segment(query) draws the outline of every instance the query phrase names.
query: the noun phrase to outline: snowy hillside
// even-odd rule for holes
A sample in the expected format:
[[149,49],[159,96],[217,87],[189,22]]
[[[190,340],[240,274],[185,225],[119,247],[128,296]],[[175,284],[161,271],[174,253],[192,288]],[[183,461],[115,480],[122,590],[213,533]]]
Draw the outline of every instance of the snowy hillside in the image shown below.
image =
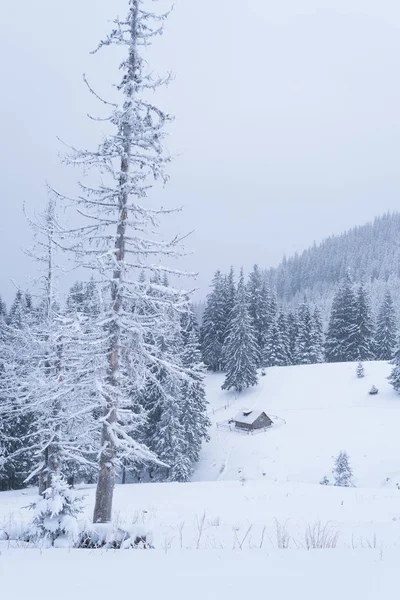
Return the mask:
[[[344,600],[360,597],[370,599],[395,587],[400,537],[400,493],[395,485],[400,479],[400,439],[398,435],[400,416],[400,397],[394,394],[386,381],[390,368],[387,363],[368,363],[365,379],[356,379],[354,364],[335,364],[270,369],[258,387],[238,397],[220,390],[222,375],[209,376],[207,387],[212,421],[211,442],[205,446],[193,483],[169,483],[116,486],[113,526],[133,526],[138,534],[150,534],[155,550],[151,552],[109,552],[81,550],[30,550],[26,583],[21,582],[20,597],[48,600],[52,597],[52,585],[65,577],[65,569],[74,574],[68,586],[59,590],[58,599],[85,598],[80,582],[84,579],[97,599],[124,595],[133,563],[142,575],[135,583],[136,594],[155,599],[159,597],[200,600],[227,597],[238,600],[245,594],[255,594],[268,583],[268,589],[284,600],[297,596],[318,600],[322,588],[326,599],[336,600],[339,593]],[[234,416],[243,406],[257,408],[280,418],[271,429],[251,436],[217,428],[216,424]],[[11,530],[24,525],[32,516],[27,507],[34,498],[37,490],[0,493],[0,528]],[[0,542],[0,549],[9,550],[0,556],[0,586],[11,593],[26,553],[19,543]],[[332,459],[342,449],[348,450],[354,470],[357,488],[345,488],[319,485],[320,478],[331,473]],[[86,509],[82,519],[90,519],[94,503],[94,486],[84,488]],[[103,580],[98,573],[110,569],[115,576],[111,583]],[[54,583],[45,590],[38,583],[53,573]],[[378,396],[369,396],[368,391],[374,383],[381,390]],[[341,578],[331,578],[334,571],[342,573]],[[160,577],[152,577],[155,569]],[[347,580],[342,590],[342,578]]]
[[[326,364],[268,368],[266,377],[260,377],[259,385],[240,395],[221,391],[222,375],[208,375],[208,396],[212,421],[211,442],[204,447],[201,460],[194,477],[196,481],[217,480],[262,479],[281,483],[288,482],[319,483],[325,474],[330,478],[333,458],[343,449],[349,453],[354,472],[356,485],[360,487],[395,487],[400,481],[400,439],[398,435],[398,424],[400,420],[400,398],[386,380],[391,368],[387,363],[366,363],[364,380],[356,378],[356,364]],[[252,435],[217,428],[216,424],[234,417],[241,408],[264,410],[276,423],[270,430]],[[371,397],[368,393],[373,384],[379,388],[379,394]]]
[[271,283],[276,290],[280,301],[296,306],[306,297],[308,301],[316,304],[321,309],[325,321],[329,313],[332,299],[340,281],[349,269],[355,283],[364,281],[371,294],[375,311],[382,301],[386,290],[389,289],[394,299],[400,295],[400,280],[398,267],[400,251],[398,240],[400,228],[400,213],[390,213],[376,218],[373,222],[354,228],[340,235],[329,237],[320,244],[312,246],[303,252],[286,259],[277,267],[268,270],[268,276]]

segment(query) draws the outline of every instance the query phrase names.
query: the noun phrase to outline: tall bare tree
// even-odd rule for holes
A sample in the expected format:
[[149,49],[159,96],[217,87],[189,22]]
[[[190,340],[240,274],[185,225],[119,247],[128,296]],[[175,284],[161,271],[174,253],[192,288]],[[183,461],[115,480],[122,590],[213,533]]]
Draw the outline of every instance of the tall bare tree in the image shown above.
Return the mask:
[[[167,182],[164,169],[170,158],[163,149],[164,127],[172,118],[149,101],[150,93],[170,79],[154,79],[148,70],[144,55],[154,38],[161,34],[167,14],[156,14],[144,6],[154,4],[146,0],[129,0],[127,18],[114,20],[115,27],[107,38],[100,43],[96,51],[115,45],[122,47],[125,55],[120,66],[123,77],[117,86],[118,98],[114,104],[103,100],[85,80],[90,90],[111,111],[106,119],[113,130],[94,151],[83,151],[73,148],[67,158],[67,162],[84,167],[92,175],[91,183],[80,183],[81,194],[75,200],[79,214],[86,222],[68,232],[73,241],[69,245],[79,264],[96,272],[102,295],[104,309],[98,342],[107,359],[107,373],[101,387],[102,409],[102,437],[99,455],[99,470],[93,522],[107,522],[111,520],[113,492],[117,471],[125,461],[155,459],[154,455],[135,440],[138,419],[131,407],[132,397],[146,378],[146,368],[158,359],[148,343],[149,331],[154,331],[165,313],[166,304],[176,311],[186,304],[185,295],[160,283],[163,293],[158,296],[147,294],[146,287],[139,283],[139,272],[147,270],[156,273],[175,273],[175,270],[162,265],[162,260],[182,255],[181,239],[176,238],[165,243],[153,233],[159,222],[159,216],[175,211],[162,209],[155,210],[143,204],[154,181]],[[154,308],[151,314],[141,315],[130,308],[141,301],[151,302]],[[180,366],[170,363],[164,366],[180,377]]]

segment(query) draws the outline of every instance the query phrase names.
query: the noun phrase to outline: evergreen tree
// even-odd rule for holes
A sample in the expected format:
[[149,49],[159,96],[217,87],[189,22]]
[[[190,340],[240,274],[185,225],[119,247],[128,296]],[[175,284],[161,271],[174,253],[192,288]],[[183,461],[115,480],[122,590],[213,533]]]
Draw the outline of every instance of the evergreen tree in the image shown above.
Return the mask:
[[315,360],[315,354],[313,334],[314,332],[314,324],[309,305],[307,303],[303,303],[299,308],[298,315],[298,332],[296,340],[295,355],[295,364],[312,364]]
[[240,274],[233,312],[230,330],[224,349],[224,355],[226,359],[227,373],[225,381],[222,388],[227,390],[234,388],[237,392],[241,392],[246,387],[252,386],[257,384],[257,357],[258,351],[254,331],[248,309],[248,304],[243,272],[243,268]]
[[296,342],[298,334],[299,328],[297,313],[290,311],[287,316],[287,326],[289,345],[289,364],[293,365],[296,364]]
[[0,448],[0,490],[18,489],[24,486],[25,480],[32,471],[35,461],[30,448],[26,444],[27,439],[35,439],[34,415],[25,402],[25,397],[30,392],[26,388],[26,381],[31,367],[29,358],[31,351],[30,329],[35,320],[35,316],[30,296],[18,290],[6,320],[3,315],[0,321]]
[[183,350],[182,359],[183,365],[187,370],[188,377],[182,383],[182,414],[181,419],[184,431],[186,446],[186,455],[190,462],[190,471],[193,472],[194,465],[198,462],[203,441],[209,441],[208,430],[211,424],[207,414],[208,403],[206,399],[205,380],[205,368],[201,361],[197,323],[193,312],[190,308],[182,317],[182,328]]
[[400,393],[400,347],[398,347],[394,357],[392,361],[393,368],[390,375],[388,379],[390,383],[393,387],[396,392]]
[[397,337],[397,326],[393,302],[392,297],[389,290],[387,290],[382,304],[378,313],[375,336],[375,352],[377,360],[392,360],[396,351]]
[[313,364],[320,363],[324,362],[324,338],[322,322],[320,311],[316,307],[312,316],[311,348],[311,357]]
[[273,324],[270,326],[266,343],[264,350],[264,355],[265,357],[262,362],[269,367],[278,366],[284,366],[286,361],[285,350],[283,346],[280,329],[276,319]]
[[365,371],[364,366],[362,362],[359,362],[356,369],[356,374],[359,379],[360,377],[360,379],[365,377]]
[[341,487],[353,487],[353,473],[350,464],[349,457],[346,452],[341,451],[335,459],[334,464],[334,468],[332,472],[334,476],[334,485]]
[[203,321],[201,331],[201,345],[202,355],[204,363],[209,370],[216,371],[220,371],[223,366],[223,347],[226,336],[226,299],[223,276],[220,271],[217,271],[213,279],[212,286],[212,291],[207,297],[206,305],[203,317]]
[[357,356],[353,358],[357,358],[361,361],[373,360],[374,356],[374,326],[369,297],[363,284],[361,284],[358,289],[356,296],[356,338]]
[[278,309],[276,295],[272,293],[271,295],[268,290],[265,293],[266,304],[265,335],[263,357],[263,362],[262,366],[265,367],[271,366],[275,362],[274,337],[276,333],[274,328],[278,317]]
[[279,332],[279,338],[280,344],[277,352],[278,358],[278,362],[280,366],[287,366],[291,364],[291,355],[290,338],[289,325],[288,318],[285,312],[281,310],[278,317],[277,324]]
[[359,359],[358,340],[357,315],[357,308],[356,299],[353,291],[351,279],[348,273],[335,296],[333,302],[325,346],[326,352],[326,358],[328,362],[347,362]]
[[[265,347],[267,340],[267,335],[268,331],[275,319],[272,320],[271,314],[271,299],[267,285],[264,276],[257,265],[254,265],[253,269],[249,276],[247,286],[249,313],[256,340],[258,352],[258,367],[263,363],[262,357],[265,357]],[[269,343],[272,343],[270,339]]]

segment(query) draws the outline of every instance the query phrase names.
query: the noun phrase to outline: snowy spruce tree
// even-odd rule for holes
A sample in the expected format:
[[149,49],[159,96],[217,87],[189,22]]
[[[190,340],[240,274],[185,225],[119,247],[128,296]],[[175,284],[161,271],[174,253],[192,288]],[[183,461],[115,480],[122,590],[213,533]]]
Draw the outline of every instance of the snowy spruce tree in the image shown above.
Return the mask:
[[[36,319],[31,317],[23,327],[12,325],[21,321],[20,311],[15,306],[8,330],[19,354],[14,358],[8,352],[4,365],[8,372],[2,406],[6,413],[5,421],[11,416],[19,422],[29,423],[29,427],[19,431],[19,448],[15,448],[13,453],[7,457],[7,462],[14,459],[21,465],[24,454],[30,457],[29,471],[25,475],[25,481],[29,482],[38,478],[40,495],[52,487],[53,480],[62,476],[67,461],[80,464],[86,462],[84,454],[90,446],[93,403],[88,390],[86,373],[90,371],[89,364],[84,362],[82,349],[74,344],[71,350],[71,341],[76,335],[78,325],[74,320],[68,319],[59,313],[55,290],[57,268],[55,262],[55,236],[57,227],[54,199],[49,200],[46,212],[31,223],[35,236],[35,246],[29,253],[39,265],[41,272],[40,280],[42,284],[38,291],[38,309],[34,311]],[[11,431],[7,434],[12,441]]]
[[82,517],[83,509],[83,495],[71,489],[69,485],[58,475],[53,477],[52,485],[44,491],[41,499],[37,502],[32,504],[30,508],[34,511],[34,517],[27,530],[24,537],[27,541],[60,548],[71,547],[78,543],[79,531],[78,519]]
[[256,338],[258,353],[258,366],[262,365],[265,352],[265,348],[268,329],[273,326],[270,313],[271,309],[271,297],[266,283],[265,278],[258,265],[254,265],[253,269],[249,276],[247,284],[249,313]]
[[18,489],[24,486],[24,482],[34,468],[35,461],[27,440],[35,439],[34,415],[25,401],[27,391],[26,382],[32,367],[32,347],[30,335],[30,330],[36,319],[31,300],[29,296],[18,290],[7,316],[3,314],[0,320],[0,450],[0,490]]
[[262,356],[263,362],[262,366],[265,367],[271,366],[275,360],[274,353],[274,345],[273,338],[275,334],[274,327],[278,318],[278,308],[276,296],[274,293],[270,293],[267,287],[265,292],[267,304],[265,322],[266,320],[265,331],[264,348]]
[[326,339],[325,348],[326,358],[328,362],[347,362],[359,359],[358,342],[359,327],[357,324],[357,303],[349,273],[348,272],[333,300],[331,314]]
[[357,290],[356,299],[356,336],[357,358],[362,361],[374,360],[374,325],[369,296],[363,284],[361,284]]
[[357,366],[356,371],[357,378],[361,379],[365,377],[365,370],[364,366],[362,362],[359,362]]
[[278,365],[282,366],[287,366],[291,364],[290,338],[288,318],[286,314],[283,310],[280,310],[279,315],[277,321],[277,325],[279,332],[279,346],[277,352]]
[[240,274],[236,295],[229,334],[224,347],[224,354],[227,372],[225,381],[222,388],[226,390],[233,389],[240,393],[243,389],[257,384],[257,362],[258,350],[253,327],[251,321],[248,309],[248,300],[244,281],[243,268]]
[[181,320],[181,332],[183,344],[182,362],[187,371],[187,378],[182,381],[182,414],[181,419],[184,430],[187,457],[190,462],[190,475],[193,471],[194,465],[198,462],[203,441],[209,441],[209,429],[211,424],[207,414],[208,403],[206,398],[205,379],[205,368],[201,360],[201,356],[197,323],[193,311],[189,305]]
[[294,358],[296,364],[312,364],[315,360],[315,354],[313,344],[313,320],[309,305],[305,302],[299,307],[298,314],[298,329],[295,348],[295,354]]
[[315,364],[324,362],[324,337],[322,321],[320,312],[318,308],[315,308],[312,317],[311,349],[311,353],[312,361]]
[[341,451],[338,456],[334,460],[334,468],[332,471],[334,478],[334,485],[341,487],[353,487],[353,473],[350,464],[349,455],[345,452]]
[[[116,19],[114,30],[99,44],[98,51],[116,45],[124,55],[120,67],[122,75],[112,104],[102,99],[102,104],[111,111],[105,118],[113,129],[94,150],[71,150],[66,162],[90,172],[90,182],[80,184],[80,192],[74,202],[79,213],[86,222],[69,231],[65,243],[78,265],[91,270],[96,275],[103,304],[100,326],[90,344],[106,361],[106,377],[98,379],[101,436],[94,522],[106,523],[111,520],[113,494],[116,475],[126,462],[156,460],[156,456],[137,440],[138,420],[132,406],[149,371],[149,364],[157,364],[157,354],[152,346],[168,306],[172,311],[177,304],[183,304],[182,295],[176,290],[165,291],[161,298],[153,297],[148,299],[155,309],[152,315],[143,317],[128,307],[140,300],[146,301],[146,289],[141,285],[138,276],[142,270],[157,273],[173,272],[163,261],[181,256],[182,250],[179,237],[166,242],[153,234],[161,216],[173,212],[167,209],[154,209],[147,204],[147,195],[154,181],[166,182],[165,166],[171,160],[164,150],[165,127],[172,119],[149,99],[149,93],[168,81],[155,78],[147,66],[146,55],[148,46],[162,33],[166,15],[157,15],[141,0],[127,0],[127,15],[125,19]],[[166,434],[172,421],[178,422],[179,410],[174,406],[179,385],[171,380],[182,368],[171,353],[169,363],[158,363],[159,367],[171,372],[171,377],[167,378],[167,394],[170,400],[170,415],[163,415]],[[89,90],[98,97],[88,83]]]
[[289,351],[289,364],[293,365],[296,364],[295,358],[296,348],[296,342],[298,334],[299,327],[297,313],[298,312],[290,311],[287,316],[287,327],[289,346],[288,345]]
[[398,332],[394,308],[392,297],[389,290],[387,291],[382,304],[379,310],[376,323],[375,340],[375,352],[377,360],[383,360],[387,361],[393,359],[396,349]]
[[226,302],[227,300],[227,287],[221,272],[217,271],[213,279],[211,292],[207,297],[206,304],[203,316],[203,321],[201,331],[201,347],[203,360],[208,369],[216,372],[222,370],[223,366],[223,356],[222,354],[224,342],[226,338],[227,312]]

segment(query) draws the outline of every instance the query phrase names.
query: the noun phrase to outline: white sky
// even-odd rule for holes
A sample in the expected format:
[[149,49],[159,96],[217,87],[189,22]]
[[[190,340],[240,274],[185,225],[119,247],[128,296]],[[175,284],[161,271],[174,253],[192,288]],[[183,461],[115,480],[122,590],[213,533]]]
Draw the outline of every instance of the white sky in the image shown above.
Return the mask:
[[[282,257],[351,226],[362,223],[387,210],[400,208],[400,3],[396,0],[287,0],[272,3],[265,0],[177,0],[164,37],[158,41],[154,54],[156,71],[172,70],[176,78],[170,87],[158,95],[157,103],[176,114],[176,121],[170,129],[169,150],[178,155],[170,170],[171,180],[166,190],[157,190],[153,200],[163,205],[185,205],[185,212],[172,220],[165,231],[182,233],[195,229],[188,248],[194,254],[184,262],[187,268],[201,272],[197,283],[203,292],[217,267],[277,264]],[[1,180],[2,208],[0,223],[0,292],[8,301],[13,293],[12,278],[23,287],[33,267],[20,249],[29,243],[29,232],[20,211],[24,200],[31,211],[45,203],[45,180],[68,193],[80,174],[59,164],[60,138],[79,146],[93,146],[100,137],[102,126],[88,121],[85,113],[97,110],[80,77],[85,71],[94,86],[106,94],[110,82],[118,80],[113,53],[89,54],[109,27],[106,21],[126,12],[127,0],[19,0],[3,2],[0,47]]]

